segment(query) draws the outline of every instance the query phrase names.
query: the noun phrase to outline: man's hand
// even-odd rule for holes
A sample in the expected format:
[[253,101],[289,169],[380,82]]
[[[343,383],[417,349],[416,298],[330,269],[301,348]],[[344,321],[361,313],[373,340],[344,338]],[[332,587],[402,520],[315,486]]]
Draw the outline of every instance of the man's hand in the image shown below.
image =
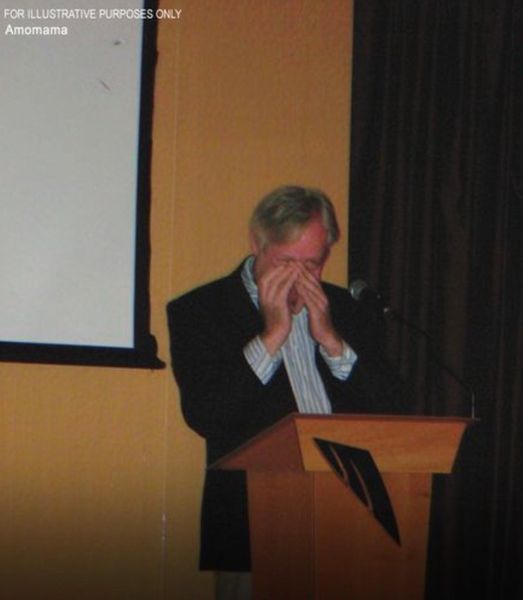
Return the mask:
[[341,356],[343,349],[343,340],[336,331],[331,321],[329,303],[319,281],[303,266],[299,264],[299,270],[300,274],[296,283],[296,287],[308,310],[309,320],[309,327],[310,333],[314,340],[322,346],[329,356]]
[[291,330],[292,324],[292,314],[288,299],[289,293],[299,276],[300,270],[294,262],[286,265],[280,265],[269,271],[258,281],[259,304],[265,323],[265,328],[260,337],[270,355],[274,355],[285,342]]

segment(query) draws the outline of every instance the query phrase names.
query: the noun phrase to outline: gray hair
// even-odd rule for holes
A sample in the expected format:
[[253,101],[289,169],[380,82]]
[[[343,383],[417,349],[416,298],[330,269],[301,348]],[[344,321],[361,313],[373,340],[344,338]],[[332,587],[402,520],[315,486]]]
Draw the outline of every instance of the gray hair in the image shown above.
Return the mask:
[[272,243],[283,243],[292,240],[302,228],[312,220],[319,217],[328,234],[327,241],[329,247],[339,239],[340,233],[333,205],[329,198],[319,189],[296,186],[285,186],[276,189],[264,197],[255,208],[250,221],[250,229],[258,244],[263,248]]

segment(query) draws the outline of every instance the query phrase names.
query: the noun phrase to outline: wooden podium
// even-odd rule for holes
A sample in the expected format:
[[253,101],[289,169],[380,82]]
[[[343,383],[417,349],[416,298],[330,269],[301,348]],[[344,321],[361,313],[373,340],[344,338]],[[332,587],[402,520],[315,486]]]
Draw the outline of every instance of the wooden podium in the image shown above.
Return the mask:
[[[216,463],[213,468],[247,471],[252,562],[253,600],[422,600],[424,596],[425,572],[431,495],[432,473],[451,473],[463,432],[473,420],[463,418],[361,415],[313,415],[291,414]],[[386,486],[399,529],[400,545],[395,541],[375,518],[372,512],[334,472],[318,448],[315,438],[369,450]]]

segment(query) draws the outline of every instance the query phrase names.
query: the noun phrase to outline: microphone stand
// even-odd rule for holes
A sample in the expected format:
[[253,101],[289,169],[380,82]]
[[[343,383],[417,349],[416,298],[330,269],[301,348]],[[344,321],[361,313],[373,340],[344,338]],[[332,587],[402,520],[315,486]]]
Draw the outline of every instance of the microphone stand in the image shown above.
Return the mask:
[[464,381],[450,366],[443,362],[441,358],[433,351],[435,344],[433,338],[423,329],[414,323],[404,317],[398,312],[387,306],[383,306],[382,310],[385,315],[389,316],[401,324],[421,335],[427,340],[431,349],[431,356],[434,361],[442,370],[446,372],[470,395],[471,415],[472,420],[476,418],[476,398],[475,393],[471,386]]

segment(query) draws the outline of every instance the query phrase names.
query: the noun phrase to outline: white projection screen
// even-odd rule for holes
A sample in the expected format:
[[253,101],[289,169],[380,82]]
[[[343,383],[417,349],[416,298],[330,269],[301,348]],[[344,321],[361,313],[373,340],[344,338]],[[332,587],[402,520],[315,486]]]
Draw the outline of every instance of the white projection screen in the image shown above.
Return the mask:
[[[151,127],[156,34],[155,3],[132,0],[74,0],[64,3],[0,0],[1,51],[0,58],[0,359],[6,361],[158,368],[165,365],[156,357],[156,343],[149,331],[149,230]],[[57,12],[54,8],[67,6],[67,11]]]

